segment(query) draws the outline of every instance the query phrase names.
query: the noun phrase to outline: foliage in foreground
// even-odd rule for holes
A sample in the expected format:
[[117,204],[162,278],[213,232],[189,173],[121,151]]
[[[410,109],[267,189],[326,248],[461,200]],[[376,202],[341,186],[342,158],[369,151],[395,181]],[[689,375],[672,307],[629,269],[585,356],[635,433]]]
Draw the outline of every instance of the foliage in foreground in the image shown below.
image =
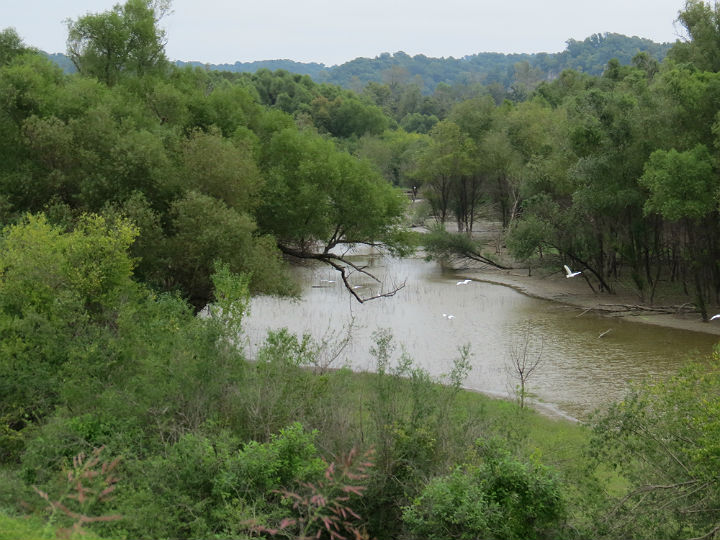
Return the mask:
[[[336,534],[402,535],[401,510],[431,478],[452,466],[484,431],[481,419],[456,406],[461,384],[470,368],[468,350],[461,350],[448,379],[450,387],[439,386],[405,354],[399,354],[388,331],[376,335],[377,373],[367,385],[356,385],[345,370],[315,375],[311,369],[320,351],[308,337],[299,338],[283,330],[271,334],[251,362],[235,344],[248,303],[248,280],[217,263],[212,280],[216,301],[201,318],[179,297],[155,294],[131,280],[132,262],[128,254],[135,230],[123,219],[112,223],[90,214],[76,230],[67,231],[36,215],[4,231],[2,269],[0,277],[0,328],[4,344],[0,358],[5,398],[2,403],[2,460],[11,472],[8,492],[0,493],[0,502],[7,507],[23,502],[57,528],[76,533],[87,529],[108,537],[167,538],[204,537],[276,530],[292,535]],[[336,457],[351,455],[356,446],[362,454],[375,448],[373,460]],[[104,464],[97,453],[102,446]]]
[[437,477],[429,482],[411,505],[405,508],[403,518],[411,535],[416,538],[444,538],[463,539],[486,538],[524,539],[557,538],[561,536],[560,526],[563,522],[565,507],[560,484],[546,468],[540,465],[521,462],[501,448],[480,444],[479,462],[456,467],[449,475]]
[[629,483],[626,491],[600,518],[599,528],[610,537],[637,537],[641,534],[658,538],[713,538],[720,530],[718,511],[720,504],[720,480],[718,473],[720,462],[720,349],[716,349],[713,357],[705,362],[691,364],[667,381],[648,383],[638,387],[621,402],[614,405],[596,420],[592,447],[597,459],[616,468]]
[[[211,278],[216,301],[201,318],[179,297],[155,294],[132,280],[128,250],[135,232],[129,224],[88,215],[77,229],[66,231],[35,215],[4,231],[0,300],[2,415],[0,442],[3,480],[0,507],[30,512],[48,524],[50,537],[58,529],[90,531],[105,537],[180,538],[250,535],[277,536],[468,537],[544,538],[561,536],[685,538],[712,533],[716,529],[718,444],[720,353],[709,364],[692,366],[667,382],[639,388],[595,422],[594,466],[577,451],[568,452],[569,433],[553,442],[547,425],[540,436],[530,436],[531,413],[506,402],[509,412],[488,414],[484,400],[464,394],[460,387],[471,366],[470,351],[462,347],[441,387],[396,346],[389,331],[375,335],[375,373],[363,375],[317,368],[322,348],[309,338],[282,330],[271,333],[253,359],[235,345],[248,303],[248,280],[218,263]],[[602,476],[613,465],[627,487],[618,499],[606,499]],[[372,459],[354,460],[342,457],[372,450]],[[103,447],[103,457],[79,458]]]

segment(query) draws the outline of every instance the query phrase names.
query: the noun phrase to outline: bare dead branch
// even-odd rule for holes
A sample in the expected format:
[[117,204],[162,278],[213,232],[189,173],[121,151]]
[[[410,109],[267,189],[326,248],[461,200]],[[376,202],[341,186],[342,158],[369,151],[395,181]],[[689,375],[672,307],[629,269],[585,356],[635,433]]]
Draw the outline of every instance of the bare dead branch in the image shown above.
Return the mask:
[[[379,283],[382,283],[375,275],[365,269],[368,267],[358,265],[347,259],[345,255],[350,249],[346,250],[343,255],[339,255],[328,252],[327,248],[321,252],[308,251],[304,249],[297,249],[282,245],[279,245],[279,249],[285,254],[289,256],[301,259],[305,259],[316,260],[331,266],[340,273],[343,283],[345,287],[359,303],[381,298],[391,297],[406,286],[405,280],[400,284],[395,286],[389,291],[376,294],[371,296],[365,297],[360,296],[350,283],[348,279],[350,275],[348,271],[348,267],[357,272],[362,274]],[[363,243],[363,245],[374,245],[369,243]]]
[[684,304],[677,306],[649,306],[637,304],[598,304],[598,309],[608,312],[615,313],[637,314],[644,313],[671,314],[697,312],[697,309],[692,304]]

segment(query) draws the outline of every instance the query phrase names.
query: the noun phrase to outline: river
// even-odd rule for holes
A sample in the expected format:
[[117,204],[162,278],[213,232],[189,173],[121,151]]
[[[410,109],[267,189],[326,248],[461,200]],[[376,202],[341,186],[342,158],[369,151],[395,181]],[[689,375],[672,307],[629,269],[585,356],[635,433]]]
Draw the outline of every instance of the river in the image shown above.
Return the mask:
[[[621,318],[609,318],[589,313],[579,316],[580,310],[554,302],[528,297],[508,287],[477,281],[456,285],[464,276],[419,258],[397,259],[369,256],[362,260],[384,281],[404,281],[405,285],[395,296],[359,304],[345,290],[336,271],[324,266],[297,267],[294,272],[302,287],[302,297],[298,300],[262,296],[253,298],[244,326],[244,343],[251,354],[259,347],[268,330],[286,327],[296,334],[308,333],[318,340],[337,341],[349,333],[351,341],[331,367],[347,365],[356,370],[374,370],[374,360],[369,351],[373,343],[373,333],[379,329],[390,329],[397,345],[404,348],[417,365],[438,378],[448,373],[461,345],[470,345],[472,367],[464,387],[496,396],[508,396],[517,383],[508,367],[514,351],[528,342],[528,358],[541,358],[541,364],[528,380],[528,388],[542,410],[561,417],[584,419],[593,411],[623,397],[630,382],[672,374],[689,359],[708,354],[717,340],[717,336],[644,324]],[[364,295],[376,289],[377,283],[357,273],[352,282]]]

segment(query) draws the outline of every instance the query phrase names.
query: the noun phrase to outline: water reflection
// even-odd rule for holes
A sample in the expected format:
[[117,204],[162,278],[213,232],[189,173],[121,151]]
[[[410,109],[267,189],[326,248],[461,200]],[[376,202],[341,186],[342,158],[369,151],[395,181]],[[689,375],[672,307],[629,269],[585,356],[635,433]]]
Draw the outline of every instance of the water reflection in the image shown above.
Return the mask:
[[[358,370],[372,370],[375,364],[369,352],[375,330],[388,328],[419,365],[437,377],[449,372],[460,345],[470,344],[473,368],[466,382],[467,388],[505,396],[512,385],[507,370],[510,351],[530,329],[529,355],[542,354],[542,364],[529,383],[530,390],[548,407],[562,414],[583,418],[595,408],[622,397],[629,381],[638,381],[647,376],[663,376],[673,372],[690,357],[709,353],[717,338],[706,334],[662,328],[621,319],[611,319],[587,313],[578,318],[579,311],[559,304],[528,297],[507,287],[474,281],[466,285],[455,285],[463,277],[445,271],[437,264],[417,259],[392,260],[376,257],[366,260],[389,288],[394,280],[405,280],[406,286],[393,297],[359,304],[344,289],[336,273],[325,267],[300,267],[297,274],[304,287],[300,301],[263,297],[254,298],[245,326],[247,346],[252,350],[262,341],[268,329],[286,328],[297,333],[309,333],[319,339],[339,336],[351,325],[352,340],[340,361]],[[377,292],[379,286],[370,279],[356,274],[353,284],[367,295]]]

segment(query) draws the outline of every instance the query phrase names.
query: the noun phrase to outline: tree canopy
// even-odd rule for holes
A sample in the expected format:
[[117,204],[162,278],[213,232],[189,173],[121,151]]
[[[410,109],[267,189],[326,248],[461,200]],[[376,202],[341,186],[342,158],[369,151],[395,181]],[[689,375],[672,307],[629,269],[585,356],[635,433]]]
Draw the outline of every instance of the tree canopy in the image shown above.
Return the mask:
[[141,76],[165,68],[167,61],[164,50],[164,31],[157,26],[159,21],[169,8],[170,0],[127,0],[125,4],[116,4],[109,12],[86,15],[75,20],[68,20],[68,52],[71,60],[80,73],[92,76],[109,85],[116,84],[122,76],[127,74]]

